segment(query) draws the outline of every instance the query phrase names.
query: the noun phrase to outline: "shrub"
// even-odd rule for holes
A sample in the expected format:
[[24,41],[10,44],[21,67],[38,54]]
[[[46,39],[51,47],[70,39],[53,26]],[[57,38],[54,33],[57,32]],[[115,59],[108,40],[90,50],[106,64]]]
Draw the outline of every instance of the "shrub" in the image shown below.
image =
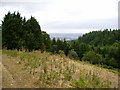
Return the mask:
[[84,78],[81,78],[78,80],[73,81],[73,86],[77,88],[85,88],[87,84],[87,83]]
[[89,61],[93,64],[101,64],[103,59],[102,55],[98,54],[97,55],[94,51],[90,51],[85,54],[84,55],[82,59],[84,61]]
[[65,54],[63,50],[59,50],[58,53],[58,54],[62,55],[66,55]]
[[113,58],[112,57],[109,61],[109,65],[117,68],[118,66],[118,65],[117,61]]
[[70,75],[66,75],[65,77],[65,81],[66,80],[70,81],[72,78],[72,76]]
[[78,57],[78,55],[73,49],[69,51],[68,56],[71,58],[77,59]]

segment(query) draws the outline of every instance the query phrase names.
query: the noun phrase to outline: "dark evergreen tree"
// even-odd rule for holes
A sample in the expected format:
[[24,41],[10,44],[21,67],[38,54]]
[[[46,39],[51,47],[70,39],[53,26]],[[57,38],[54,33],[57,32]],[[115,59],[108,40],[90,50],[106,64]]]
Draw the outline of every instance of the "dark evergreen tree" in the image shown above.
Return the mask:
[[2,43],[3,48],[12,49],[18,49],[18,50],[22,48],[24,48],[29,51],[36,50],[42,49],[41,50],[43,51],[48,50],[46,51],[50,51],[51,46],[50,43],[51,43],[49,35],[45,32],[43,32],[42,33],[41,28],[39,24],[35,18],[31,16],[31,18],[26,21],[26,20],[25,16],[22,20],[22,17],[21,17],[19,12],[15,12],[11,14],[9,11],[8,14],[6,14],[2,22],[2,32],[3,36]]
[[17,12],[17,15],[15,11],[12,15],[9,11],[7,15],[6,14],[2,22],[2,32],[3,38],[2,42],[3,42],[2,46],[5,47],[7,47],[7,49],[19,49],[21,46],[21,42],[22,28],[22,17],[21,17],[19,12]]
[[45,45],[46,51],[51,51],[51,42],[49,34],[48,34],[44,31],[42,31],[42,35],[43,39]]

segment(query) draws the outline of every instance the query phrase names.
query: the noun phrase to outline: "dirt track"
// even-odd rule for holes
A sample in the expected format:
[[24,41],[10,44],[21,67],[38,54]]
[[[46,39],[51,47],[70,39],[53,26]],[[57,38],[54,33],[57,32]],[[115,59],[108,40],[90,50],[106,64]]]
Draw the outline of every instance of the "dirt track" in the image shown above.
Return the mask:
[[31,88],[35,87],[33,83],[34,80],[31,74],[29,74],[29,72],[25,70],[23,70],[23,66],[21,64],[17,64],[18,60],[16,58],[16,60],[12,58],[5,55],[2,55],[2,68],[3,66],[2,71],[2,88]]
[[17,84],[12,75],[8,70],[9,69],[5,69],[7,68],[3,65],[2,64],[2,69],[3,73],[2,71],[3,76],[2,74],[3,77],[2,82],[3,88],[7,88],[5,87],[11,88],[9,87],[13,88],[16,88],[17,86]]

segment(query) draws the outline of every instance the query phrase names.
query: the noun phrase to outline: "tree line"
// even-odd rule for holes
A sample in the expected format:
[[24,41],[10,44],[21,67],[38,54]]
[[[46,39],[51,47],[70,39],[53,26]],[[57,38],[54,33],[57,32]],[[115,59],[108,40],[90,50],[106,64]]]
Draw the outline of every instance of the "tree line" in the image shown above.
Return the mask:
[[22,17],[21,16],[19,12],[13,12],[15,13],[8,12],[8,14],[6,14],[2,22],[2,33],[3,37],[2,42],[2,47],[4,48],[11,49],[15,49],[19,50],[23,48],[27,51],[37,50],[46,51],[44,50],[49,51],[50,51],[50,47],[51,43],[50,39],[49,34],[48,34],[44,31],[42,31],[40,26],[36,19],[35,18],[31,16],[31,18],[27,20],[26,20],[25,16],[24,18]]
[[76,40],[66,41],[65,39],[63,40],[53,38],[51,41],[50,37],[49,34],[48,34],[44,31],[42,31],[40,26],[38,22],[35,18],[31,16],[31,18],[27,20],[26,20],[25,16],[24,18],[22,17],[21,16],[19,12],[13,12],[15,13],[8,12],[8,14],[6,14],[2,22],[2,37],[3,35],[2,42],[2,47],[4,48],[11,49],[15,49],[19,50],[24,49],[27,51],[38,50],[51,52],[54,54],[60,54],[65,55],[71,58],[78,60],[87,61],[93,64],[99,64],[105,66],[103,67],[112,68],[120,68],[119,66],[120,60],[120,30],[111,30],[106,29],[102,31],[95,31],[88,33],[87,33],[82,36],[81,36]]
[[[79,37],[78,39],[73,41],[73,46],[77,46],[73,49],[77,52],[79,59],[84,61],[88,61],[94,64],[99,64],[103,65],[108,68],[112,68],[112,67],[116,68],[120,68],[120,59],[119,61],[120,57],[120,30],[118,30],[104,29],[103,31],[99,30],[101,31],[93,31],[89,33],[85,34],[84,35]],[[108,66],[105,66],[106,65]]]

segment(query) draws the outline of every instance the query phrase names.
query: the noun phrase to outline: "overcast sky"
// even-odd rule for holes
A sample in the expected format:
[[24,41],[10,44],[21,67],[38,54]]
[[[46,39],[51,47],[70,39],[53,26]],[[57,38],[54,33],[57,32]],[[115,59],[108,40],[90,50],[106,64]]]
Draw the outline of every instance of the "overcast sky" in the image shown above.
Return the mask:
[[[8,11],[14,12],[15,11],[19,11],[23,17],[25,16],[28,20],[31,16],[31,15],[35,17],[39,23],[42,29],[48,33],[85,33],[93,30],[97,30],[109,28],[113,28],[117,29],[118,27],[118,1],[120,0],[0,0],[0,20],[3,20],[4,15],[8,13]],[[1,21],[0,23],[1,25]]]

